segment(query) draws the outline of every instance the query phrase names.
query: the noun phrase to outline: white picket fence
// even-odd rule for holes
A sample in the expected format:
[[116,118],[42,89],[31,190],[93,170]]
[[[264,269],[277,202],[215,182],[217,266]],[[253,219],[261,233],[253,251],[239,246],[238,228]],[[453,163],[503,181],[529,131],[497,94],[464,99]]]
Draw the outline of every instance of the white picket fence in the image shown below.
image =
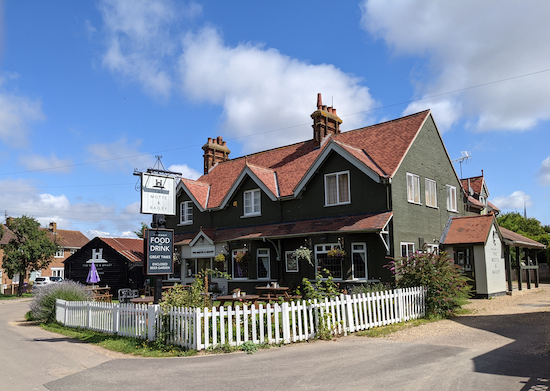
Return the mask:
[[284,344],[316,338],[323,329],[335,335],[343,335],[371,328],[414,319],[425,315],[425,304],[426,290],[422,288],[408,288],[390,291],[369,293],[358,295],[344,295],[319,302],[294,301],[271,305],[225,307],[200,309],[190,308],[173,308],[164,314],[158,305],[142,305],[89,302],[69,302],[57,299],[56,312],[56,320],[66,326],[78,327],[125,336],[135,337],[151,341],[155,339],[164,319],[165,328],[169,343],[192,349],[201,350],[222,345],[239,346],[248,341],[258,344]]

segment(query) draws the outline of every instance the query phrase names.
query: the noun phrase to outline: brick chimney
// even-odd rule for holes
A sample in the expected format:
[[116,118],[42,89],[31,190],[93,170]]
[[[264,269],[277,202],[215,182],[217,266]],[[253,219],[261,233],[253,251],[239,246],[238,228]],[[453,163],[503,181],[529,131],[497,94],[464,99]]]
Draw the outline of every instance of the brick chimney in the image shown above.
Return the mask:
[[57,228],[57,224],[54,222],[50,222],[49,225],[49,231],[55,234],[56,234]]
[[229,160],[228,156],[231,151],[227,148],[226,143],[219,135],[216,139],[208,138],[208,142],[201,148],[204,150],[204,174],[208,174],[208,173],[217,163],[222,162]]
[[322,104],[322,98],[321,93],[318,93],[317,102],[317,110],[310,115],[313,120],[313,139],[319,143],[330,134],[339,134],[340,130],[339,126],[343,121],[336,115],[336,109]]

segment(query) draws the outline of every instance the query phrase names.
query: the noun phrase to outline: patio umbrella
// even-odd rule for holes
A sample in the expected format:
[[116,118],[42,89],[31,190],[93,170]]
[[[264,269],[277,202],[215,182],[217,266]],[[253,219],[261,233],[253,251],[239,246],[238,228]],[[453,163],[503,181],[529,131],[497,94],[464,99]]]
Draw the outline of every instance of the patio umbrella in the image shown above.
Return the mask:
[[100,280],[99,274],[98,273],[94,262],[92,262],[87,278],[87,283],[89,283],[94,284],[99,282]]

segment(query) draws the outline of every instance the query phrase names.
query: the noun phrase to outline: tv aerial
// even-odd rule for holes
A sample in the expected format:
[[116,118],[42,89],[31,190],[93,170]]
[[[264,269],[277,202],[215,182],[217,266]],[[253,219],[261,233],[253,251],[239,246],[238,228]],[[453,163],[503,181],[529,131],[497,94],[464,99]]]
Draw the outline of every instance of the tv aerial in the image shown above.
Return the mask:
[[471,156],[469,152],[467,151],[462,151],[461,154],[462,155],[461,157],[451,161],[454,163],[454,162],[458,162],[460,165],[460,179],[462,179],[462,163],[467,164],[470,162]]

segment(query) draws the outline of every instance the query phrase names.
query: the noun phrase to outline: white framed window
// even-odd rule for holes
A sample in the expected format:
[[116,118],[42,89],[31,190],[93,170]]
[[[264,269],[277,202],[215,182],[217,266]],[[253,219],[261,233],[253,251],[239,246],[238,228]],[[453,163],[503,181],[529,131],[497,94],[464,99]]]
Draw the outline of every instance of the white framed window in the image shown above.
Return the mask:
[[483,205],[487,206],[487,201],[485,197],[481,195],[479,196],[479,200]]
[[[213,269],[213,258],[196,258],[194,259],[186,259],[187,269],[187,277],[194,277],[201,271],[209,269]],[[180,273],[181,275],[181,268]]]
[[368,279],[367,258],[367,248],[366,243],[351,243],[352,253],[352,279]]
[[404,257],[408,257],[415,253],[415,244],[413,243],[405,242],[401,242],[401,256]]
[[435,244],[425,244],[425,249],[426,253],[433,253],[437,254],[439,250],[439,246]]
[[64,248],[59,248],[55,254],[55,258],[63,258],[64,256]]
[[257,279],[270,279],[270,253],[269,249],[257,249]]
[[407,173],[407,198],[408,202],[419,204],[421,203],[420,198],[420,183],[419,176],[411,173]]
[[329,206],[347,204],[351,203],[350,196],[350,188],[349,171],[344,171],[336,173],[329,174],[325,174],[324,178],[325,186],[325,206]]
[[425,201],[427,206],[437,208],[437,186],[436,181],[426,178],[425,179]]
[[193,202],[191,201],[180,202],[180,224],[185,225],[194,223],[193,222]]
[[456,187],[450,185],[446,185],[447,195],[447,210],[456,212],[457,210],[457,200]]
[[244,216],[257,216],[261,214],[261,196],[260,189],[251,190],[245,191],[243,196],[244,200],[243,199],[244,211]]
[[70,253],[71,255],[75,254],[78,250],[79,249],[70,249]]
[[340,248],[339,244],[324,244],[322,245],[315,245],[315,254],[316,270],[319,272],[323,271],[323,269],[327,269],[331,274],[333,278],[338,279],[342,279],[342,259],[338,258],[328,258],[328,250]]
[[51,268],[52,272],[52,276],[56,277],[60,277],[64,278],[64,268],[53,267]]
[[299,264],[297,259],[296,259],[294,251],[286,251],[285,254],[285,258],[286,272],[290,272],[295,273],[299,272]]

